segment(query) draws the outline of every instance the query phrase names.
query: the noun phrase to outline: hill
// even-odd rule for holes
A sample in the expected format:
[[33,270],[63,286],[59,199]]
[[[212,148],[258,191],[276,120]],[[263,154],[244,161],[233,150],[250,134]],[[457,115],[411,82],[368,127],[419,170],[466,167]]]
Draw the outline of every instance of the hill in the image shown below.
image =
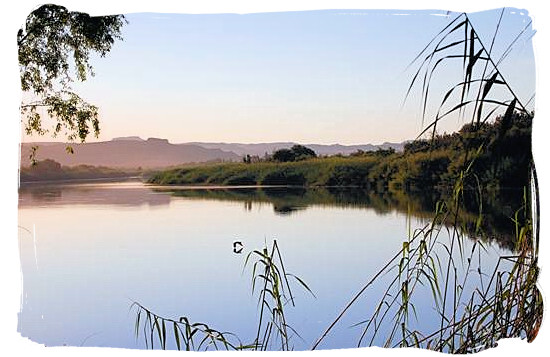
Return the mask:
[[[291,142],[254,143],[247,144],[239,143],[218,143],[196,142],[191,142],[187,144],[197,145],[205,148],[216,149],[233,152],[241,156],[248,155],[256,155],[261,157],[283,148],[289,148],[299,143]],[[398,152],[403,151],[405,143],[387,143],[378,145],[370,144],[351,145],[331,144],[301,144],[315,151],[318,155],[329,156],[339,154],[348,155],[359,150],[366,151],[375,151],[378,149],[387,149],[392,148]]]
[[[283,148],[289,148],[297,143],[290,142],[256,143],[249,144],[237,143],[217,143],[195,142],[176,144],[169,143],[166,139],[151,138],[144,140],[137,136],[116,137],[109,141],[80,144],[71,144],[74,154],[67,154],[66,149],[67,144],[51,142],[23,143],[21,149],[21,166],[30,166],[30,159],[31,147],[35,145],[39,147],[36,157],[37,160],[51,159],[65,166],[90,165],[118,168],[160,168],[191,163],[197,163],[219,161],[241,161],[244,155],[256,155],[261,157]],[[374,151],[380,148],[385,149],[392,148],[399,152],[403,150],[405,143],[386,143],[379,145],[366,144],[362,145],[349,145],[333,144],[329,145],[317,144],[311,144],[305,145],[314,150],[318,155],[329,156],[338,154],[347,155],[359,151]]]
[[117,169],[84,165],[73,166],[69,167],[65,166],[61,166],[58,162],[48,159],[37,162],[34,166],[20,168],[20,183],[47,181],[70,180],[85,180],[108,179],[115,179],[126,178],[140,174],[140,172],[128,172]]
[[30,166],[30,159],[31,147],[35,145],[39,146],[36,156],[37,160],[51,159],[65,166],[89,165],[119,168],[159,168],[197,162],[222,161],[240,161],[241,157],[234,153],[216,149],[211,149],[191,144],[171,144],[165,139],[150,138],[144,141],[138,138],[117,138],[116,140],[92,143],[78,144],[71,144],[74,153],[69,155],[66,151],[66,143],[23,143],[21,147],[21,166]]

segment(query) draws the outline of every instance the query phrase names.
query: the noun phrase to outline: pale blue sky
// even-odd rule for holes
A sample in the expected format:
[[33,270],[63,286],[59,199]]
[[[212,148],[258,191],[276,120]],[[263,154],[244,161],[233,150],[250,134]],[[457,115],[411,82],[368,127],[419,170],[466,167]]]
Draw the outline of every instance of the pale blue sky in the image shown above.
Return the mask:
[[[73,87],[86,99],[99,106],[102,132],[99,141],[118,136],[163,137],[175,143],[193,141],[245,142],[294,141],[304,143],[378,143],[411,139],[419,133],[422,125],[417,90],[402,109],[401,104],[414,71],[405,68],[431,38],[457,15],[439,11],[413,11],[330,10],[326,11],[291,12],[238,15],[232,14],[183,15],[171,14],[128,14],[123,33],[124,41],[116,43],[107,57],[92,61],[97,76]],[[526,103],[535,91],[534,57],[529,36],[531,29],[518,42],[515,49],[502,65],[501,70],[520,98]],[[493,52],[497,58],[530,19],[524,10],[506,9]],[[496,10],[470,15],[483,41],[489,46],[500,12]],[[448,85],[460,80],[461,61],[458,66],[448,66],[435,73],[445,79],[433,84],[433,97],[442,96]],[[441,130],[454,131],[463,123],[451,118]]]

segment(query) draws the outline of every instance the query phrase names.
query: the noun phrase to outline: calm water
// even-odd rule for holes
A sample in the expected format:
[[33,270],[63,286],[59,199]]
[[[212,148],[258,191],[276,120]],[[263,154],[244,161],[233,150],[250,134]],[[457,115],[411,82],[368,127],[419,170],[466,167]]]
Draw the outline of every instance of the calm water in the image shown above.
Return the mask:
[[[136,301],[160,315],[177,319],[183,315],[195,322],[205,322],[219,330],[235,332],[245,342],[251,342],[255,336],[257,316],[257,298],[251,294],[251,268],[243,269],[247,253],[277,239],[288,271],[301,277],[315,293],[316,299],[295,284],[296,308],[287,308],[289,322],[303,337],[291,340],[296,349],[308,349],[357,291],[400,249],[409,232],[424,225],[427,215],[420,213],[407,215],[402,201],[351,190],[338,191],[285,189],[177,190],[152,189],[139,182],[32,185],[21,188],[19,202],[19,234],[23,282],[19,330],[22,335],[44,345],[99,346],[134,348],[145,348],[144,342],[134,337],[135,311],[129,309],[132,301]],[[356,304],[323,343],[322,348],[355,347],[362,328],[351,326],[367,318],[377,300],[367,295]],[[492,266],[500,254],[507,253],[506,245],[487,242],[486,266]],[[417,306],[423,313],[422,323],[428,328],[438,325],[428,298],[424,306]],[[233,252],[234,240],[242,241],[244,248],[240,255]],[[376,296],[383,286],[374,286],[370,296]]]

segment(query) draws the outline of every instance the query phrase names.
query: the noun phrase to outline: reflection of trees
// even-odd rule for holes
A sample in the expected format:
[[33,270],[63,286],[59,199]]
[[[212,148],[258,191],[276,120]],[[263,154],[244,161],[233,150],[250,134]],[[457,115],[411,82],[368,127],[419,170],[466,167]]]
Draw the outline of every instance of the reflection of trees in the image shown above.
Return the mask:
[[165,206],[169,204],[171,199],[169,195],[165,195],[157,194],[140,186],[132,187],[119,187],[117,182],[113,185],[106,183],[98,184],[31,184],[21,186],[19,190],[19,207],[31,207],[44,204],[53,205],[70,205],[74,204],[89,205],[108,205],[132,207],[136,207],[141,205],[158,206]]
[[50,202],[54,202],[59,201],[62,197],[62,189],[55,187],[35,187],[29,190],[22,189],[19,191],[23,194],[28,192],[29,193],[33,201]]
[[[101,204],[127,206],[137,206],[145,204],[152,206],[161,206],[168,205],[172,196],[194,199],[242,202],[246,211],[251,211],[254,206],[267,204],[272,206],[275,214],[288,216],[312,206],[323,207],[363,208],[373,210],[376,214],[383,215],[397,212],[428,221],[432,219],[436,202],[441,199],[445,199],[444,195],[432,190],[424,192],[387,191],[379,192],[357,188],[331,187],[327,188],[281,187],[267,187],[261,188],[251,187],[234,189],[218,188],[207,189],[199,188],[175,190],[171,188],[167,190],[162,188],[146,189],[140,186],[132,187],[120,187],[108,184],[66,185],[49,184],[51,185],[27,185],[20,188],[20,207],[31,206],[38,204]],[[470,236],[486,240],[495,240],[502,246],[511,250],[514,246],[514,238],[515,227],[512,219],[517,208],[521,207],[523,191],[515,190],[501,190],[497,193],[485,194],[480,198],[474,191],[465,191],[463,202],[463,206],[457,219],[462,231]],[[482,218],[477,229],[480,205],[482,209]]]
[[[277,187],[228,189],[223,188],[209,189],[184,189],[171,191],[173,196],[212,200],[241,201],[245,203],[245,209],[249,212],[254,204],[271,204],[276,214],[288,215],[312,206],[322,207],[327,206],[371,209],[376,213],[382,215],[398,212],[411,215],[416,218],[427,220],[432,220],[436,202],[441,199],[445,199],[445,195],[432,190],[425,192],[386,191],[380,192],[355,188],[331,187],[327,188]],[[502,190],[497,193],[486,194],[479,198],[476,192],[465,192],[464,207],[457,219],[463,232],[469,236],[487,240],[496,240],[502,247],[512,249],[514,245],[514,225],[512,220],[515,210],[521,206],[523,192],[515,190]],[[476,229],[480,204],[482,208],[482,217],[479,229]]]

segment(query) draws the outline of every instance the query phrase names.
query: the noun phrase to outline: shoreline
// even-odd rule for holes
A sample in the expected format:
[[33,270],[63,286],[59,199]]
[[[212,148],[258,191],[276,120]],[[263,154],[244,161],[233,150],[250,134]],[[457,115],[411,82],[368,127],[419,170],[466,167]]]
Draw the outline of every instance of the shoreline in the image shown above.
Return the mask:
[[111,177],[89,178],[62,179],[50,180],[46,180],[24,181],[19,181],[19,186],[27,185],[46,184],[65,184],[76,183],[99,182],[121,182],[131,180],[137,180],[142,181],[140,176],[122,176],[120,177]]

